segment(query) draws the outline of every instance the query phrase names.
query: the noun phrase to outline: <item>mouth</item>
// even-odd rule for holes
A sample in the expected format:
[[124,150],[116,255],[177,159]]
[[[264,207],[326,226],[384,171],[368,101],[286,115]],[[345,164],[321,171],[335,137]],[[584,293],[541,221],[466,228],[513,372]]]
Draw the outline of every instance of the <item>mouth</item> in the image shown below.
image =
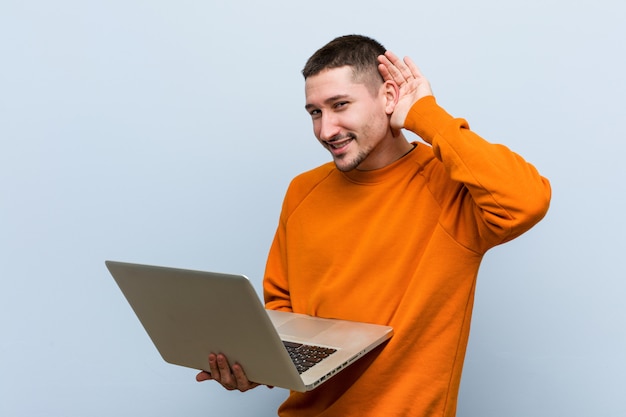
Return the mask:
[[356,139],[353,134],[349,134],[339,137],[335,137],[328,141],[324,141],[327,147],[333,154],[338,154],[345,150],[352,141]]

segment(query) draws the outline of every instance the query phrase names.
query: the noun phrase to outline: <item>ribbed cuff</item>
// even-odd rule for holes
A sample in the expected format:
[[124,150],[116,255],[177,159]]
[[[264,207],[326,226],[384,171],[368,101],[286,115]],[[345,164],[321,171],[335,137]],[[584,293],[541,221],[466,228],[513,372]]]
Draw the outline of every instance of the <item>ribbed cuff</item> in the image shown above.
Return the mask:
[[454,118],[441,107],[437,103],[435,97],[431,95],[422,98],[415,103],[411,108],[405,120],[405,128],[417,134],[426,142],[431,144],[436,135],[445,129]]

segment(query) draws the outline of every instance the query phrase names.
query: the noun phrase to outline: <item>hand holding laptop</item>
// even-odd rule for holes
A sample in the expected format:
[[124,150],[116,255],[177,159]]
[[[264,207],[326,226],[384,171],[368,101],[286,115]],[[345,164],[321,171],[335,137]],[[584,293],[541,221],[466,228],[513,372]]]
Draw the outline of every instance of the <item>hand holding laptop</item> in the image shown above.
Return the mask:
[[[343,320],[319,318],[290,312],[266,310],[249,280],[244,275],[237,275],[107,261],[106,265],[163,358],[167,362],[203,371],[195,376],[198,381],[215,380],[228,390],[246,391],[259,385],[276,386],[300,392],[310,391],[389,339],[393,332],[391,327]],[[235,313],[223,315],[228,308]]]
[[[219,353],[218,355],[211,353],[208,359],[210,368],[210,372],[203,371],[197,374],[196,379],[199,382],[210,380],[214,380],[221,384],[226,390],[237,390],[244,392],[257,387],[260,384],[249,381],[242,367],[236,363],[231,367],[225,355]],[[269,388],[273,388],[272,386],[268,386]]]

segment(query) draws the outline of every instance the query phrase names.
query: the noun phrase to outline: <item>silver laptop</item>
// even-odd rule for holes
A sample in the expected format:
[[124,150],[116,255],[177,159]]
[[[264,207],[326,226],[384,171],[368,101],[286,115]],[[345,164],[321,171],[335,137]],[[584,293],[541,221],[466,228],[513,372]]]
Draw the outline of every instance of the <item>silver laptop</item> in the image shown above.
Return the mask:
[[312,390],[391,337],[393,333],[392,327],[365,323],[319,318],[298,314],[265,309],[251,283],[245,276],[106,261],[107,267],[164,360],[170,363],[200,370],[209,370],[208,356],[211,352],[225,354],[231,363],[240,363],[250,381],[302,392]]

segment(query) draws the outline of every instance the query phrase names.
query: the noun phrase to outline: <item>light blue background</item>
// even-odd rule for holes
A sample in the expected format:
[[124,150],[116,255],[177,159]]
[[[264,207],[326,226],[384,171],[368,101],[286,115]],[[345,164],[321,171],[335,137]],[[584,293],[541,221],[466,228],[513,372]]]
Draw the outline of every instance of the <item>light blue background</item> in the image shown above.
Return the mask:
[[0,14],[0,416],[272,416],[287,392],[260,388],[245,394],[226,392],[211,383],[196,384],[194,371],[164,364],[103,265],[106,259],[245,273],[259,286],[286,185],[294,175],[328,160],[325,151],[315,142],[305,110],[300,70],[309,55],[335,36],[359,32],[375,37],[399,55],[411,55],[429,79],[440,104],[452,114],[466,118],[474,130],[491,141],[504,143],[533,163],[551,180],[554,192],[551,210],[545,220],[522,238],[489,252],[481,269],[472,331],[460,393],[458,417],[626,416],[626,305],[624,168],[626,104],[625,5],[617,0],[534,0],[514,3],[497,0],[410,2],[338,1],[54,1],[2,0]]

